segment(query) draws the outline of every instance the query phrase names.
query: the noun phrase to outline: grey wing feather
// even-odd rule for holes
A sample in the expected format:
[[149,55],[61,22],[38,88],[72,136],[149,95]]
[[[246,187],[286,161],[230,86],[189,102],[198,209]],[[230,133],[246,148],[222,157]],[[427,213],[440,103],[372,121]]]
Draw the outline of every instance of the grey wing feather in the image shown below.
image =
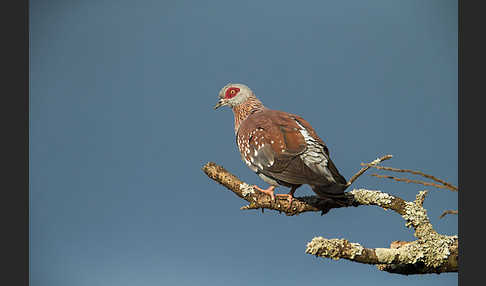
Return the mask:
[[266,168],[271,167],[274,163],[275,159],[274,154],[272,150],[270,145],[264,145],[264,146],[258,149],[258,150],[254,149],[254,153],[252,157],[252,163],[256,165],[262,170]]

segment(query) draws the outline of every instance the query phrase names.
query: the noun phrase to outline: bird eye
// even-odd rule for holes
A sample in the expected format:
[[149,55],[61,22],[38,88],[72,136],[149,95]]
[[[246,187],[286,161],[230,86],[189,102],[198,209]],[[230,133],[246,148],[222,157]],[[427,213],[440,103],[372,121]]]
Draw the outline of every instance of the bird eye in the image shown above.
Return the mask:
[[226,98],[228,99],[233,97],[237,95],[240,90],[239,88],[234,87],[230,87],[230,88],[226,90],[225,97]]

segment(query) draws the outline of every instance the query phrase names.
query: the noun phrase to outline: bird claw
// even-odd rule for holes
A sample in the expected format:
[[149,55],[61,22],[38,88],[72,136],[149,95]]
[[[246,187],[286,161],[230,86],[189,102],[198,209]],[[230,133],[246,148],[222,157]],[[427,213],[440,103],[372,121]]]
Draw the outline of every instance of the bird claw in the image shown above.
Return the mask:
[[253,185],[253,188],[266,194],[270,195],[272,201],[275,202],[276,202],[276,199],[274,193],[275,186],[271,186],[267,189],[263,189],[257,186],[258,185]]
[[289,209],[291,208],[293,200],[293,195],[291,194],[277,194],[277,196],[287,196],[287,200],[289,204]]

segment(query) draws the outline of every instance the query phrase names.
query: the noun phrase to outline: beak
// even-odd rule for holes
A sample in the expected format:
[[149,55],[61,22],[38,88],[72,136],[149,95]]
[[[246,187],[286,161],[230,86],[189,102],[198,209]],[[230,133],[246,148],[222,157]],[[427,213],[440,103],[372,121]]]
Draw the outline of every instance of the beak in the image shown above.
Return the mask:
[[226,102],[222,99],[220,99],[216,105],[214,107],[215,110],[222,106],[226,105]]

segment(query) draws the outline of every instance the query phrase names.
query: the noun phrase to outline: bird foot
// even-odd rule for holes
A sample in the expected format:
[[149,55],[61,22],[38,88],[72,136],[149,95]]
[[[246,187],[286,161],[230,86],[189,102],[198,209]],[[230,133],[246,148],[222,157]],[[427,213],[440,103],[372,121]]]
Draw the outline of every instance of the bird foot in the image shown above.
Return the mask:
[[287,198],[287,200],[289,204],[289,208],[291,208],[292,203],[294,196],[293,198],[293,194],[289,193],[290,194],[278,194],[275,196],[286,196]]
[[269,195],[270,195],[270,196],[272,200],[272,201],[276,201],[275,198],[274,192],[275,186],[270,186],[269,188],[265,189],[263,189],[255,185],[253,185],[253,188],[257,189],[257,190]]

